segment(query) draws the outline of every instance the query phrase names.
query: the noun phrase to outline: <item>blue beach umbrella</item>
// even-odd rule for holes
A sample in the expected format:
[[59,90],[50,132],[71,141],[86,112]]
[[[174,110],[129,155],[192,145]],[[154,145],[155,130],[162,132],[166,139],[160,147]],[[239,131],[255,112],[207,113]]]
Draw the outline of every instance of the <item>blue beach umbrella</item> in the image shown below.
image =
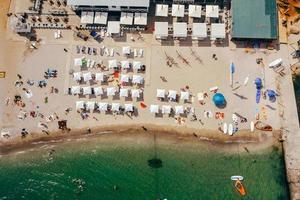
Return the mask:
[[224,95],[220,93],[216,93],[213,97],[213,101],[214,103],[217,107],[221,107],[225,105],[226,103],[226,101]]

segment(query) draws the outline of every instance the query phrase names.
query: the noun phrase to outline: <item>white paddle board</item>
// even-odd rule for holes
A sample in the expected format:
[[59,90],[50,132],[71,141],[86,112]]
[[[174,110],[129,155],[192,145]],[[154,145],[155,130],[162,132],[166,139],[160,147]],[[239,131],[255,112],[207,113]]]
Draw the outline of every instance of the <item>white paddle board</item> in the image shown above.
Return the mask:
[[251,120],[250,127],[251,132],[255,131],[254,130],[254,122],[252,121]]
[[227,123],[224,123],[223,128],[223,133],[226,134],[227,134],[228,128]]
[[233,125],[231,124],[230,123],[228,129],[228,133],[231,137],[233,134]]

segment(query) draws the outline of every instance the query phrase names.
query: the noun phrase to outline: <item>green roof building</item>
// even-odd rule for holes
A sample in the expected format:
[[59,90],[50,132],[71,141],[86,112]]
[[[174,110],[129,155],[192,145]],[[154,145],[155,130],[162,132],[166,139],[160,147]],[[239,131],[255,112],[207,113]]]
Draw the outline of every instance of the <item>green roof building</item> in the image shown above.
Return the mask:
[[232,38],[237,39],[277,39],[278,35],[278,30],[277,9],[276,0],[232,0],[232,32]]

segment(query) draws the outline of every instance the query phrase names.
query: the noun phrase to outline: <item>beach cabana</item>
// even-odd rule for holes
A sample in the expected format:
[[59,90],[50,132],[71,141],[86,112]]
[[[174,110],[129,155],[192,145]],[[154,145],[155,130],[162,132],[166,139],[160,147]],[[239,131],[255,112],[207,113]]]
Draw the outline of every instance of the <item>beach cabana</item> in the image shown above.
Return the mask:
[[78,94],[80,94],[80,86],[72,86],[71,89],[71,93],[75,95]]
[[122,54],[125,56],[127,56],[131,54],[131,50],[130,46],[126,46],[122,47]]
[[129,81],[129,75],[125,74],[121,74],[121,76],[120,81],[123,82],[128,83]]
[[124,105],[125,109],[125,112],[133,112],[134,109],[132,108],[134,108],[133,105],[134,104],[126,104]]
[[140,93],[142,92],[138,89],[131,89],[131,94],[132,98],[140,98]]
[[73,74],[73,79],[76,81],[80,81],[81,79],[81,72],[76,72],[74,73]]
[[125,25],[132,25],[133,21],[133,13],[125,12],[121,12],[120,24]]
[[102,87],[95,87],[94,89],[94,93],[96,96],[103,95],[104,94],[103,89]]
[[173,37],[184,38],[188,37],[187,36],[187,23],[183,22],[177,22],[173,23]]
[[168,98],[171,100],[176,100],[177,95],[177,91],[173,90],[169,90],[168,94]]
[[157,89],[156,96],[158,98],[165,98],[165,90],[163,89]]
[[134,16],[134,24],[137,25],[147,25],[147,13],[144,13],[136,12]]
[[85,104],[84,101],[76,101],[76,110],[84,109],[85,108]]
[[81,58],[74,58],[74,66],[82,66],[83,64],[83,59]]
[[171,108],[173,108],[169,105],[163,105],[161,111],[162,109],[162,113],[165,114],[170,114],[171,112]]
[[108,87],[107,90],[107,96],[114,96],[115,95],[117,91],[115,87]]
[[156,113],[154,114],[159,113],[159,105],[152,105],[154,104],[150,105],[150,112],[152,113]]
[[212,23],[211,26],[211,39],[213,40],[218,39],[222,39],[226,37],[225,26],[225,24],[223,23]]
[[80,23],[83,24],[93,24],[94,20],[94,12],[90,12],[82,11],[81,14],[81,18]]
[[109,69],[114,69],[118,67],[117,60],[115,59],[111,60],[108,60],[108,65]]
[[172,16],[175,17],[184,17],[185,8],[184,5],[176,4],[172,4]]
[[218,18],[219,16],[219,6],[217,5],[206,5],[206,18]]
[[133,61],[133,69],[138,70],[140,70],[142,65],[143,64],[139,61]]
[[192,28],[192,39],[195,40],[199,40],[203,39],[207,37],[207,27],[206,23],[193,23]]
[[128,97],[128,89],[124,88],[121,88],[119,93],[120,97]]
[[189,92],[181,91],[180,95],[180,99],[186,101],[184,100],[189,100],[190,95]]
[[107,24],[107,20],[108,14],[107,12],[95,12],[94,23],[95,24]]
[[184,109],[183,106],[175,106],[175,114],[179,115],[184,113]]
[[93,101],[90,101],[86,102],[86,109],[89,110],[93,111],[95,108],[95,102]]
[[89,86],[85,86],[87,87],[83,87],[83,95],[91,95],[92,93],[91,87]]
[[98,105],[98,110],[101,111],[107,111],[108,109],[108,103],[103,102],[99,102]]
[[112,103],[112,108],[111,106],[112,110],[113,111],[114,111],[118,112],[120,109],[120,104],[118,103]]
[[168,16],[169,8],[169,6],[164,4],[156,4],[156,7],[155,16],[166,17]]
[[83,78],[84,82],[86,82],[92,80],[92,76],[91,72],[88,72],[83,74]]
[[120,32],[120,22],[118,21],[108,21],[107,30],[108,33],[111,34],[119,34]]
[[124,69],[129,69],[130,68],[130,64],[128,60],[125,60],[121,61],[121,68]]
[[189,5],[189,17],[197,18],[201,18],[201,12],[202,6],[200,5]]
[[143,78],[142,76],[138,75],[133,75],[132,79],[132,83],[137,84],[143,84],[144,79]]
[[154,34],[157,39],[166,39],[168,36],[168,22],[155,22],[155,27]]
[[104,80],[104,73],[96,73],[95,76],[95,80],[101,82],[105,81]]

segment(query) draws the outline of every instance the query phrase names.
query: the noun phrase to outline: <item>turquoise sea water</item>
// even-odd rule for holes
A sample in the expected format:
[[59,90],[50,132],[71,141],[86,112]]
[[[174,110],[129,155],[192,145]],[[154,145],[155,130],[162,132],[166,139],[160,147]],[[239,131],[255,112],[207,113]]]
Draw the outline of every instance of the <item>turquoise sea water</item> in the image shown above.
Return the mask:
[[[36,200],[47,199],[65,199],[136,200],[154,200],[159,197],[171,200],[226,199],[230,200],[241,199],[281,200],[289,199],[282,153],[281,148],[273,147],[257,153],[242,151],[238,153],[223,153],[204,143],[195,143],[172,141],[166,141],[160,142],[158,135],[155,143],[152,136],[141,140],[137,139],[111,140],[102,140],[101,137],[58,144],[41,146],[32,151],[27,151],[21,154],[0,157],[0,199],[32,199]],[[247,190],[247,196],[243,198],[236,192],[230,179],[230,175],[243,175],[245,179],[244,184]]]

